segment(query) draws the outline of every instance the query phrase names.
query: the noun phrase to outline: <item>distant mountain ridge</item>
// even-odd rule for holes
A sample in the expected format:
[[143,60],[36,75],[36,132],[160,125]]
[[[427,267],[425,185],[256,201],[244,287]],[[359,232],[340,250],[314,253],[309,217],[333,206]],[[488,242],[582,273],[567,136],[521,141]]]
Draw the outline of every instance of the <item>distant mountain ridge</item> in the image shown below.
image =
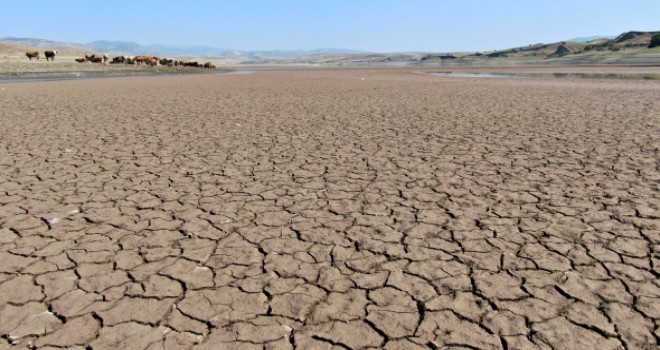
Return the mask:
[[55,49],[67,49],[79,51],[84,51],[106,53],[114,55],[138,55],[142,54],[165,55],[197,55],[220,56],[265,57],[263,58],[289,58],[309,55],[326,54],[350,54],[365,53],[365,51],[348,49],[328,48],[323,48],[311,50],[234,50],[209,46],[181,46],[156,44],[152,45],[145,45],[127,41],[99,40],[84,44],[54,41],[45,39],[33,38],[5,37],[0,39],[0,42],[9,43],[29,47]]
[[579,37],[573,38],[566,41],[581,42],[587,42],[599,39],[612,39],[616,38],[616,35],[603,35],[599,36],[595,36]]

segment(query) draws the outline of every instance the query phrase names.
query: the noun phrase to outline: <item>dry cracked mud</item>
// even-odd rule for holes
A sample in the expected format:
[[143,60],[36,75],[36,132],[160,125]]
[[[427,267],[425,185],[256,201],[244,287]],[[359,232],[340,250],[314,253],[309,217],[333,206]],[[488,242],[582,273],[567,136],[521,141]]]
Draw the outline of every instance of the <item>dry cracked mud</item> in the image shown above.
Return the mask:
[[401,70],[323,70],[315,71],[265,71],[250,75],[109,79],[0,85],[0,349],[406,349],[656,349],[660,338],[660,170],[660,83],[638,81],[442,78]]

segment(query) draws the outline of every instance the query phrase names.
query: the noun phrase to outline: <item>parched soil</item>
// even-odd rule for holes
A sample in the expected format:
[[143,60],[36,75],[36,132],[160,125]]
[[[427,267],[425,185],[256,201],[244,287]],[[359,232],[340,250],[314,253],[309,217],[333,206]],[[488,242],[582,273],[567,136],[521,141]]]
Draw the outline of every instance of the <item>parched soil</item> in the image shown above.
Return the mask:
[[0,348],[162,349],[656,349],[660,338],[660,170],[660,84],[652,81],[452,78],[426,75],[408,70],[263,71],[249,75],[157,77],[7,84],[0,87]]

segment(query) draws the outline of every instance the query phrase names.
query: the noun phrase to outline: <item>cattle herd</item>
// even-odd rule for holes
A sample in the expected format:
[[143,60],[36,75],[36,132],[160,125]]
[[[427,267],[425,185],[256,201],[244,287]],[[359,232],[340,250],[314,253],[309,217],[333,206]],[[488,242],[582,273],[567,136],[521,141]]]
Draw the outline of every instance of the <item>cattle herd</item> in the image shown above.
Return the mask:
[[[40,59],[40,55],[38,51],[29,51],[25,53],[31,62],[32,58],[36,58],[38,60]],[[46,51],[45,50],[44,55],[45,56],[47,61],[50,60],[54,60],[57,53],[57,51]]]
[[[85,55],[84,58],[76,58],[75,61],[79,63],[92,62],[92,63],[113,64],[146,65],[153,66],[186,67],[209,68],[215,69],[217,67],[210,62],[187,61],[171,58],[160,58],[153,56],[118,56],[110,58],[110,56],[106,54],[101,55],[97,54],[93,54],[89,55]],[[40,55],[38,51],[28,51],[26,54],[30,61],[34,58],[38,60],[40,59]],[[47,60],[54,60],[57,53],[57,51],[45,51],[44,54]]]

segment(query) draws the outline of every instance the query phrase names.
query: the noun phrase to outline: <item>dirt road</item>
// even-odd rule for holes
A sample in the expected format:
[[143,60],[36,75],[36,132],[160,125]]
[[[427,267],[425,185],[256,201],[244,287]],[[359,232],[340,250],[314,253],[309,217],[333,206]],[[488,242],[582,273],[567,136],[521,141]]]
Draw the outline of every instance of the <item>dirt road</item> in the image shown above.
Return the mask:
[[277,71],[240,75],[128,78],[9,84],[0,86],[0,348],[157,349],[656,349],[660,335],[659,249],[660,245],[660,84],[650,81],[452,78],[396,70]]

